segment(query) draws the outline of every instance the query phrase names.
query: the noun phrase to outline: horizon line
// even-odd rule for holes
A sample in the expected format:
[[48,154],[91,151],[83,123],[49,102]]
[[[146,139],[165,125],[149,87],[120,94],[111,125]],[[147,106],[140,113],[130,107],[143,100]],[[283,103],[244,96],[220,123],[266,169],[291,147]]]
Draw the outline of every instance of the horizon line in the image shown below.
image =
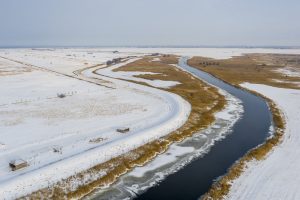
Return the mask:
[[287,49],[296,49],[300,48],[300,45],[4,45],[0,45],[1,50],[2,49],[17,48],[268,48]]

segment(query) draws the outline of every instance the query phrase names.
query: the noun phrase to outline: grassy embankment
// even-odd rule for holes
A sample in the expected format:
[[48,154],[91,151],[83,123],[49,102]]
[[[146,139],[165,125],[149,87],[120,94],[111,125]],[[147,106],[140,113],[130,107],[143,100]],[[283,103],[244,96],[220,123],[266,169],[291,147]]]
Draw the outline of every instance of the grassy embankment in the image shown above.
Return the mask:
[[[54,186],[36,192],[28,196],[32,199],[40,199],[43,197],[61,199],[79,198],[91,192],[97,188],[113,183],[121,175],[131,170],[136,166],[141,166],[148,162],[157,155],[166,151],[170,144],[181,141],[199,131],[208,127],[214,120],[214,113],[221,110],[225,106],[226,102],[225,97],[218,93],[218,90],[193,77],[188,73],[178,69],[169,64],[175,64],[178,62],[178,58],[174,56],[168,56],[164,57],[160,57],[162,61],[152,62],[153,57],[147,57],[117,69],[120,71],[142,71],[158,73],[160,74],[146,75],[139,75],[138,77],[149,79],[170,80],[182,83],[168,89],[159,88],[179,95],[191,104],[192,108],[188,121],[179,129],[160,139],[149,143],[125,154],[102,164],[100,164],[86,171],[62,181]],[[107,174],[96,180],[88,181],[76,188],[76,190],[70,188],[70,184],[75,181],[77,182],[84,179],[85,176],[101,173],[99,172],[104,172]],[[140,82],[138,84],[148,85],[146,83]]]
[[199,57],[195,57],[189,60],[189,64],[200,69],[209,73],[233,85],[237,86],[242,83],[246,82],[259,84],[263,84],[281,88],[300,89],[300,77],[294,77],[285,75],[277,71],[278,70],[284,68],[284,66],[288,65],[300,71],[300,56],[290,55],[266,54],[249,54],[247,55],[234,57],[230,59],[221,60],[217,60],[208,58]]
[[[245,90],[247,90],[238,85],[244,82],[263,84],[276,87],[300,89],[296,84],[300,79],[295,77],[288,77],[273,70],[281,68],[287,63],[285,59],[289,58],[288,54],[284,56],[280,55],[266,55],[254,54],[252,55],[247,55],[224,60],[215,60],[206,58],[196,57],[189,60],[188,64],[207,72],[235,86]],[[280,111],[272,100],[254,91],[248,91],[262,97],[268,102],[268,104],[273,116],[273,120],[275,128],[274,135],[263,144],[252,150],[251,150],[228,170],[227,174],[217,181],[203,198],[204,199],[223,199],[229,192],[231,185],[231,181],[240,176],[246,167],[247,162],[254,159],[257,160],[263,160],[269,152],[277,145],[281,142],[285,127],[285,122]],[[277,82],[276,80],[279,80],[283,82]]]

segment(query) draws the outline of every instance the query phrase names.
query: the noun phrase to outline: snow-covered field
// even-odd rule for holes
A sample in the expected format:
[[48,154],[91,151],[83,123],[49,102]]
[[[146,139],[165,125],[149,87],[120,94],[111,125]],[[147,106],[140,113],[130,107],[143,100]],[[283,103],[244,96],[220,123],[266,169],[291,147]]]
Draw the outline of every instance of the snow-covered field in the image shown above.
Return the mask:
[[241,86],[260,93],[273,100],[283,112],[286,122],[286,130],[281,144],[273,150],[265,160],[257,162],[250,162],[244,173],[237,179],[233,181],[232,187],[227,199],[246,199],[250,200],[254,199],[261,200],[276,200],[289,199],[293,200],[300,199],[299,187],[300,183],[300,178],[299,174],[300,164],[299,160],[300,156],[300,137],[299,133],[300,127],[300,90],[286,89],[272,87],[264,85],[244,83]]
[[[155,53],[172,54],[180,56],[187,56],[191,57],[194,56],[198,56],[209,57],[217,59],[225,59],[230,58],[234,56],[239,56],[243,54],[250,53],[268,53],[289,54],[300,54],[300,49],[284,49],[264,48],[120,48],[116,49],[120,52],[135,53]],[[115,49],[110,49],[113,50]]]
[[224,138],[231,133],[232,128],[236,122],[242,115],[243,111],[243,107],[240,100],[221,90],[220,92],[225,96],[228,102],[228,106],[224,109],[215,115],[216,121],[208,128],[199,132],[179,143],[172,144],[168,150],[164,154],[160,154],[150,162],[143,166],[137,167],[127,174],[121,177],[119,181],[109,187],[95,192],[89,199],[96,199],[100,197],[103,199],[131,199],[144,192],[151,187],[155,186],[168,177],[168,175],[175,173],[196,159],[209,152],[210,148],[214,145],[215,142]]
[[[8,54],[1,52],[1,56],[8,57],[12,60],[0,58],[0,65],[1,73],[8,66],[14,66],[13,70],[9,67],[11,71],[0,76],[0,88],[1,94],[0,105],[0,197],[6,199],[14,198],[24,195],[81,171],[85,170],[169,133],[178,128],[187,120],[190,110],[190,104],[177,95],[160,90],[115,79],[102,77],[112,88],[97,85],[77,79],[76,75],[72,77],[63,76],[66,74],[71,75],[73,71],[87,67],[76,59],[69,61],[68,57],[54,55],[48,51],[41,59],[36,58],[36,54],[30,53],[34,50],[10,51]],[[27,160],[29,166],[24,169],[12,172],[8,163],[17,159]],[[115,130],[121,127],[129,127],[130,131],[126,133],[119,133]],[[100,55],[93,65],[105,62],[107,58]],[[54,70],[62,74],[53,73],[39,68]],[[20,61],[33,66],[16,63],[10,60]],[[65,98],[59,98],[56,94],[66,94]],[[49,61],[58,65],[45,65]]]
[[[190,111],[190,104],[177,95],[157,89],[131,83],[119,79],[124,79],[145,82],[153,86],[163,88],[172,87],[180,82],[155,80],[151,81],[133,77],[141,72],[113,72],[113,69],[139,58],[131,58],[127,61],[108,68],[104,68],[106,61],[121,57],[134,57],[154,53],[174,54],[182,56],[204,56],[221,59],[237,56],[246,53],[275,53],[300,54],[300,49],[242,49],[220,48],[102,48],[63,49],[0,49],[0,199],[11,199],[24,195],[91,167],[169,133],[179,127],[186,121]],[[248,88],[258,91],[274,100],[284,111],[288,122],[284,142],[264,161],[260,163],[250,163],[251,167],[234,183],[230,197],[240,199],[256,199],[260,197],[283,199],[292,197],[299,198],[298,194],[289,192],[296,188],[300,181],[297,175],[297,157],[300,153],[297,149],[300,143],[297,134],[300,107],[297,100],[300,96],[299,91],[273,88],[268,86],[245,84]],[[28,161],[29,166],[24,169],[12,172],[7,164],[16,159],[23,159]],[[119,133],[115,130],[121,127],[129,127],[130,131],[126,133]],[[96,65],[102,65],[97,71],[93,73]],[[66,94],[65,98],[59,98],[57,94]],[[289,184],[284,184],[284,180],[288,180]],[[84,68],[81,74],[76,73]],[[253,181],[251,185],[245,183]]]
[[[120,79],[131,80],[133,81],[146,83],[154,87],[163,88],[169,88],[178,84],[180,84],[180,82],[175,81],[155,80],[150,80],[136,77],[137,75],[152,74],[156,74],[158,73],[148,72],[144,72],[118,71],[114,72],[113,70],[119,68],[120,66],[120,64],[118,64],[111,67],[101,68],[96,71],[96,74],[100,74],[104,76]],[[136,60],[138,59],[134,59],[132,60]]]

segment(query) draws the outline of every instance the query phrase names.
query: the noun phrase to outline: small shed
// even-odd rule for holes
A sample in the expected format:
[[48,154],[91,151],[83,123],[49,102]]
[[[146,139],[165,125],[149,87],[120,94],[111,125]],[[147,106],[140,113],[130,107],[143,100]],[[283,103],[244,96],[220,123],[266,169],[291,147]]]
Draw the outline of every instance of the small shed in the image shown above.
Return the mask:
[[52,146],[54,147],[52,148],[54,153],[58,153],[62,154],[62,147],[57,145],[54,145],[56,146]]
[[27,167],[28,165],[27,161],[26,161],[22,159],[18,159],[11,161],[9,164],[9,165],[12,171],[14,171]]
[[116,129],[117,132],[124,133],[129,132],[130,128],[126,127],[124,127]]
[[111,61],[116,64],[117,63],[121,62],[121,58],[115,58]]
[[113,62],[110,60],[109,59],[106,63],[106,65],[111,65]]
[[57,96],[59,98],[65,98],[66,96],[66,94],[62,93],[58,93]]
[[100,137],[92,139],[91,140],[90,138],[89,143],[99,143],[103,141],[104,139]]

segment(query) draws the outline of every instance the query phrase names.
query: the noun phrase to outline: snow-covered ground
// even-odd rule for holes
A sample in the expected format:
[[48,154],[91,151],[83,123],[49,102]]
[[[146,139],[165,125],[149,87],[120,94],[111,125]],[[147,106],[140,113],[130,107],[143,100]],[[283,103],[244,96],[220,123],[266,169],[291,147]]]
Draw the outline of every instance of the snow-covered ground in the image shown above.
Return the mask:
[[[187,57],[198,56],[209,57],[219,59],[225,59],[230,58],[234,56],[239,56],[243,54],[250,53],[268,53],[289,54],[300,54],[300,49],[285,49],[263,48],[118,48],[116,49],[120,52],[135,53],[146,53],[148,54],[155,53],[172,54],[180,56],[189,56]],[[112,50],[114,49],[109,49]]]
[[[216,48],[98,48],[62,49],[0,49],[0,89],[1,93],[0,104],[0,198],[11,199],[31,192],[80,171],[84,170],[159,137],[165,135],[179,127],[185,122],[190,111],[190,105],[179,96],[160,90],[124,81],[117,79],[127,79],[144,82],[156,87],[170,87],[181,83],[168,81],[149,80],[133,77],[141,72],[112,72],[114,67],[98,69],[97,74],[93,73],[93,66],[100,65],[105,66],[106,61],[121,57],[138,56],[154,53],[174,54],[182,56],[204,56],[221,59],[228,58],[246,53],[271,53],[300,54],[300,49],[252,49]],[[294,190],[299,182],[296,169],[299,168],[297,161],[299,139],[297,135],[299,116],[299,91],[252,85],[248,84],[247,87],[254,89],[271,98],[280,106],[287,116],[287,133],[282,144],[264,161],[260,163],[251,163],[254,167],[249,169],[235,183],[231,194],[231,198],[274,197],[280,199],[292,197],[299,198],[298,194],[289,192]],[[29,167],[15,172],[9,170],[8,162],[20,158],[29,161]],[[130,127],[130,132],[123,134],[115,132],[118,127]],[[56,95],[62,93],[66,94],[66,98],[60,98]],[[246,178],[250,178],[254,184],[246,184]],[[86,67],[82,74],[73,73]],[[245,194],[240,193],[240,188],[245,188]],[[138,58],[132,58],[125,63],[133,61]],[[289,184],[284,183],[288,178]]]
[[277,69],[276,71],[280,73],[282,73],[290,77],[300,77],[300,69],[288,67],[284,67],[284,68]]
[[176,172],[194,160],[209,152],[210,148],[214,145],[215,142],[224,138],[231,133],[231,129],[237,121],[242,115],[243,111],[243,107],[240,100],[221,90],[227,100],[228,104],[226,108],[215,114],[216,121],[208,128],[199,132],[179,143],[173,143],[165,153],[159,155],[145,166],[137,167],[127,174],[121,177],[117,184],[112,185],[108,188],[97,191],[90,199],[101,197],[101,199],[111,198],[109,199],[131,199],[137,195],[142,193],[151,187],[158,184],[169,175]]
[[258,162],[253,161],[248,164],[246,170],[238,179],[234,180],[229,194],[226,199],[239,199],[250,200],[254,199],[259,200],[277,200],[288,199],[293,200],[300,199],[299,186],[300,182],[300,178],[299,174],[300,164],[299,160],[300,156],[300,137],[299,133],[300,127],[300,90],[286,89],[272,87],[264,85],[244,83],[241,86],[260,93],[273,100],[284,114],[286,122],[286,130],[283,138],[283,142],[270,153],[266,159]]
[[[267,53],[290,54],[300,54],[300,49],[286,49],[264,48],[137,48],[118,47],[114,48],[60,48],[56,49],[52,48],[46,49],[0,49],[0,56],[3,56],[11,58],[17,57],[21,60],[25,61],[29,61],[33,64],[39,64],[50,69],[61,70],[67,72],[74,71],[74,69],[81,69],[83,65],[88,66],[105,62],[114,58],[132,56],[141,56],[147,54],[159,53],[166,54],[172,54],[180,56],[198,56],[209,57],[219,59],[225,59],[248,53]],[[157,57],[152,61],[160,61]]]
[[[186,121],[190,112],[190,104],[177,95],[153,88],[105,77],[99,77],[115,87],[110,88],[77,79],[77,76],[71,77],[64,76],[64,74],[71,75],[73,71],[86,67],[81,62],[74,59],[69,63],[68,55],[57,56],[48,51],[41,59],[37,59],[35,54],[29,55],[33,50],[29,50],[27,54],[25,50],[9,50],[8,54],[1,52],[1,56],[8,57],[12,60],[0,58],[0,70],[14,65],[14,71],[0,75],[0,89],[1,93],[0,106],[0,197],[6,199],[12,199],[29,193],[40,188],[46,187],[50,184],[101,163],[153,140],[165,135],[178,128]],[[29,165],[27,168],[13,172],[9,167],[9,162],[17,159],[22,159],[27,161]],[[118,127],[129,127],[130,131],[126,133],[115,132]],[[101,54],[94,64],[105,63],[107,58]],[[16,63],[10,60],[22,61],[27,64],[33,64],[33,66]],[[43,70],[35,67],[57,71],[61,74]],[[58,65],[44,65],[48,60]],[[66,98],[59,98],[56,94],[65,94]],[[98,74],[89,78],[98,78]]]
[[113,53],[113,50],[107,49],[66,49],[62,48],[60,49],[0,49],[0,55],[6,58],[15,59],[22,62],[29,63],[36,66],[62,73],[70,75],[74,75],[73,72],[77,70],[99,64],[105,64],[107,60],[111,60],[115,58],[131,56],[144,55],[143,53],[132,52],[125,52]]
[[[135,77],[138,75],[155,74],[159,74],[158,73],[148,72],[140,72],[122,71],[118,71],[114,72],[113,70],[119,68],[119,67],[124,64],[118,64],[111,67],[101,68],[96,71],[97,74],[100,74],[107,77],[117,78],[120,79],[131,80],[133,81],[146,83],[151,86],[161,88],[169,88],[174,86],[178,84],[180,84],[180,82],[174,81],[156,80],[142,79],[144,78]],[[138,60],[136,59],[131,59],[134,60]]]

